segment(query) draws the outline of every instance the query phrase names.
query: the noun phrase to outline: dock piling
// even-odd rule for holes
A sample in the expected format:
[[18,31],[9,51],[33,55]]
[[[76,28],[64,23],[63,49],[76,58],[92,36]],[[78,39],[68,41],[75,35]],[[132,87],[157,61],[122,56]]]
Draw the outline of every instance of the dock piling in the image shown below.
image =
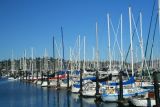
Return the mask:
[[84,71],[80,70],[80,95],[81,95],[83,90],[82,87],[82,72]]
[[156,103],[155,107],[159,107],[160,106],[159,95],[159,88],[158,79],[158,75],[160,75],[160,73],[156,72],[153,73],[154,87],[155,99]]
[[69,71],[67,71],[67,89],[69,89]]
[[123,82],[122,75],[122,71],[120,71],[119,74],[119,85],[120,89],[119,87],[119,93],[118,100],[121,101],[123,100]]
[[49,71],[47,69],[47,85],[50,85],[49,80]]

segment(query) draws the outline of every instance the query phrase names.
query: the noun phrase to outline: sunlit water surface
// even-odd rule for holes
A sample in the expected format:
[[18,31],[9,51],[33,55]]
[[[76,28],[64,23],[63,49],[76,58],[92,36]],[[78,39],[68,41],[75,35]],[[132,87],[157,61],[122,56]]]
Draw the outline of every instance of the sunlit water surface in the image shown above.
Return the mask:
[[6,79],[2,78],[4,79],[0,79],[0,107],[117,107],[117,104],[115,103],[103,103],[103,102],[96,104],[98,103],[95,103],[93,98],[80,98],[78,94],[74,94],[64,89],[62,89],[58,91],[53,88],[43,88],[34,84],[24,83],[26,82],[14,81],[10,81]]

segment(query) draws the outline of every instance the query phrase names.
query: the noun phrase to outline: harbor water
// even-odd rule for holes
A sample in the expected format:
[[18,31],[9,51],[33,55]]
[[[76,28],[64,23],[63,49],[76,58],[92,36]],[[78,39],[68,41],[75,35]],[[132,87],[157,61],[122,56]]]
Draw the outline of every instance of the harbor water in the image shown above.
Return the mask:
[[47,88],[38,86],[34,84],[23,82],[18,80],[14,81],[10,81],[6,79],[0,79],[0,107],[118,107],[118,104],[114,103],[103,103],[105,102],[95,103],[95,98],[82,98],[77,94],[72,93],[64,89],[57,90],[53,88]]

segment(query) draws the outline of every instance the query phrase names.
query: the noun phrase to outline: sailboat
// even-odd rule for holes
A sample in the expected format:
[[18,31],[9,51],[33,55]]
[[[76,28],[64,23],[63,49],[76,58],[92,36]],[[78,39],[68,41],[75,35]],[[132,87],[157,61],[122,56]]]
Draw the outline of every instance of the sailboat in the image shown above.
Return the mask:
[[[102,90],[101,98],[103,101],[112,102],[116,102],[118,101],[119,91],[119,87],[116,85],[114,86],[110,84],[106,85],[105,84]],[[129,84],[124,85],[123,83],[123,97],[126,99],[130,98],[134,96],[139,96],[143,95],[143,96],[147,95],[149,90],[147,89],[143,89],[135,86],[135,82],[131,82],[130,84]],[[134,76],[133,61],[133,53],[132,38],[132,30],[131,23],[132,25],[131,20],[131,8],[129,8],[129,15],[130,27],[130,31],[131,47],[131,62],[132,72],[132,76]],[[109,14],[107,15],[108,19],[107,17],[108,21],[108,30],[109,28]],[[121,23],[122,21],[122,14],[121,16]],[[135,78],[133,77],[132,77],[133,79]]]
[[[48,72],[48,59],[47,50],[45,49],[44,62],[44,72],[48,73],[46,72]],[[48,85],[49,80],[48,82],[47,79],[47,77],[44,78],[46,79],[42,82],[41,87],[47,87]],[[47,76],[48,76],[49,75],[47,75]]]
[[13,58],[13,51],[12,49],[12,53],[11,64],[11,73],[9,78],[8,76],[8,80],[14,81],[12,80],[17,80],[15,77],[15,71],[16,73],[15,66],[15,62]]
[[[98,24],[96,21],[96,67],[97,71],[95,71],[96,76],[95,76],[88,77],[93,79],[91,80],[92,79],[88,80],[84,85],[83,83],[83,87],[82,96],[85,97],[91,97],[95,98],[96,97],[96,93],[97,95],[99,92],[100,94],[99,89],[96,88],[98,87],[99,85],[101,89],[102,84],[101,86],[101,83],[98,82],[99,76],[99,75],[104,76],[102,75],[103,73],[104,74],[102,70],[101,73],[101,74],[100,74],[100,73],[99,70],[99,60],[98,56],[99,58],[98,47]],[[84,39],[84,53],[85,51],[85,37]],[[85,70],[85,65],[84,67],[84,72]],[[85,61],[85,57],[84,55],[84,59]],[[99,91],[98,92],[97,94],[97,90]]]
[[[144,106],[151,107],[155,105],[158,107],[160,105],[156,105],[157,101],[155,100],[155,96],[156,96],[153,92],[149,92],[148,95],[149,96],[143,97],[138,97],[140,96],[136,97],[133,97],[130,99],[129,100],[133,105],[138,106]],[[158,16],[159,18],[159,27],[160,25],[160,18],[159,14],[160,16],[160,8],[159,10],[160,4],[160,0],[158,0],[158,13],[156,17],[155,26],[154,30],[156,30],[156,25],[158,20]],[[152,22],[153,13],[155,8],[156,0],[155,0],[153,6],[152,14],[151,19]],[[153,35],[153,38],[152,45],[153,47],[154,37],[156,35]],[[152,86],[153,88],[153,84],[149,85],[148,84],[146,85],[148,89],[148,86]],[[143,82],[139,85],[143,86]],[[152,52],[152,49],[151,47],[151,51]],[[156,89],[155,87],[154,92]],[[141,19],[142,21],[142,16]],[[146,48],[147,50],[147,45]],[[155,86],[155,81],[154,84]],[[153,54],[151,53],[151,55]],[[157,90],[159,90],[158,88]],[[159,94],[158,92],[157,94]],[[142,22],[141,23],[142,25]],[[151,22],[150,23],[151,25]]]
[[[82,90],[83,88],[82,95],[85,96],[95,96],[95,82],[94,83],[92,82],[96,80],[95,74],[94,76],[95,72],[92,71],[92,72],[85,69],[86,68],[85,65],[85,35],[84,37],[84,46],[83,44],[84,48],[83,47],[84,51],[84,57],[83,66],[83,70],[80,70],[80,64],[77,65],[79,65],[79,70],[76,70],[72,72],[72,79],[73,83],[72,81],[71,91],[74,93],[78,93],[80,90],[80,77],[79,77],[81,72],[83,72],[82,79]],[[79,49],[79,55],[77,56],[80,56],[80,46]],[[94,88],[93,90],[89,90],[87,89],[91,89],[91,87]],[[79,38],[79,46],[80,44],[80,36]],[[80,63],[80,57],[79,59],[79,63]]]

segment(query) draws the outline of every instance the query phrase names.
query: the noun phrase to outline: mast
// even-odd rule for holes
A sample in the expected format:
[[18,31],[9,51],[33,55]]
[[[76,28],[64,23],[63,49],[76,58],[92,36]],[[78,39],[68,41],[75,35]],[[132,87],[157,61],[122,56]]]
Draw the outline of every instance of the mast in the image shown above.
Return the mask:
[[79,55],[79,64],[78,69],[79,71],[81,66],[80,62],[81,64],[80,59],[80,34],[79,36],[78,43],[78,47],[79,51],[77,52],[79,52],[78,57]]
[[96,21],[96,63],[97,61],[96,70],[96,100],[99,96],[99,82],[98,81],[99,77],[98,72],[99,68],[99,64],[98,61],[99,63],[99,58],[97,57],[99,57],[98,44],[98,23]]
[[122,39],[123,34],[122,33],[123,33],[122,30],[122,20],[123,22],[122,17],[122,13],[121,15],[121,69],[123,69],[123,39],[122,41],[123,37]]
[[39,67],[40,71],[40,75],[42,75],[42,61],[40,57],[40,66]]
[[47,49],[45,48],[44,61],[44,71],[46,71],[47,73],[48,69],[48,58]]
[[[66,67],[64,55],[64,43],[63,34],[63,30],[61,26],[61,30],[62,40],[62,45],[63,57],[62,62],[63,60],[63,71],[64,69],[67,73],[67,88],[69,88],[69,71],[66,71],[67,68]],[[58,78],[59,80],[59,77]]]
[[31,66],[32,76],[32,80],[33,78],[33,74],[34,76],[33,71],[33,56],[34,58],[33,53],[33,48],[31,48],[32,57]]
[[21,71],[22,67],[22,59],[20,57],[20,66],[19,68]]
[[110,42],[110,24],[109,19],[110,21],[109,16],[109,14],[107,14],[107,18],[108,26],[108,42],[109,54],[109,70],[111,70],[111,55]]
[[13,51],[12,49],[12,53],[11,66],[11,72],[13,75],[15,67],[14,64]]
[[55,74],[55,42],[54,44],[55,40],[54,42],[54,35],[53,37],[53,60],[54,66],[53,71]]
[[141,67],[143,68],[144,58],[144,54],[143,43],[142,30],[142,15],[140,11],[140,41],[141,51],[142,59],[142,63]]
[[27,70],[26,57],[26,49],[24,52],[24,58],[23,67],[23,71],[26,71]]
[[[49,85],[49,77],[48,64],[48,55],[46,47],[45,49],[44,62],[44,72],[48,73],[47,74],[47,85]],[[42,75],[42,77],[43,77],[43,76]]]
[[85,35],[84,38],[84,60],[83,69],[85,72]]
[[23,72],[26,73],[26,81],[27,79],[27,69],[26,56],[26,49],[24,52],[23,65]]
[[72,66],[72,50],[70,46],[69,50],[70,48],[70,67],[71,73],[73,69]]
[[61,30],[62,40],[62,52],[63,56],[62,61],[63,65],[63,69],[66,69],[64,62],[64,43],[63,34],[63,30],[61,26]]
[[96,67],[98,71],[99,69],[99,64],[98,61],[99,63],[99,59],[98,56],[99,58],[98,45],[98,23],[96,21],[96,60],[97,64]]
[[92,50],[93,54],[92,59],[93,68],[95,68],[95,50],[93,46]]
[[[150,22],[148,33],[146,45],[145,50],[145,58],[147,56],[147,52],[149,39],[151,30],[152,22],[154,11],[156,0],[155,0],[153,5],[151,17]],[[143,66],[144,68],[144,64],[143,62]],[[156,18],[156,20],[157,20],[157,19]],[[157,23],[157,22],[156,21],[156,23]],[[146,62],[145,61],[145,63],[146,63]]]
[[133,38],[132,31],[132,20],[131,16],[132,18],[131,7],[129,7],[129,18],[130,32],[130,36],[131,48],[130,47],[131,55],[131,64],[132,76],[134,75],[134,69],[133,66],[134,68],[133,63],[133,45],[132,36]]

